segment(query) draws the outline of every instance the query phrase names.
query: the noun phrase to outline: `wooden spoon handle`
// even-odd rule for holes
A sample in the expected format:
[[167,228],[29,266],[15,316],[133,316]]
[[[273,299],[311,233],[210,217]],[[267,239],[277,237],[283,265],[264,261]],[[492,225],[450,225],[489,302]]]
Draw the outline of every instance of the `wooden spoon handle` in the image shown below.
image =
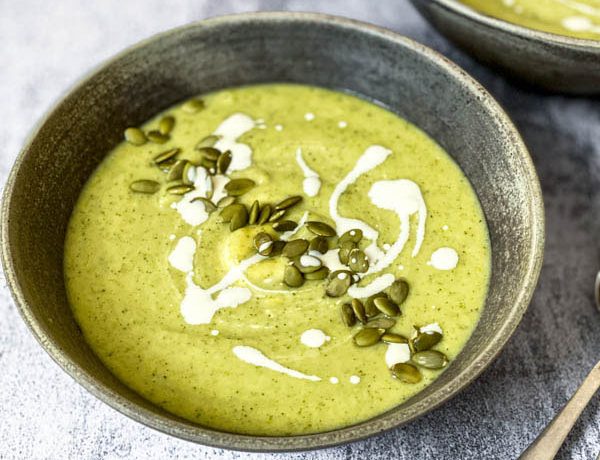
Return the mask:
[[522,460],[549,460],[553,459],[562,445],[566,437],[584,409],[596,392],[600,387],[600,362],[595,365],[580,387],[561,411],[538,437],[523,453],[520,458]]

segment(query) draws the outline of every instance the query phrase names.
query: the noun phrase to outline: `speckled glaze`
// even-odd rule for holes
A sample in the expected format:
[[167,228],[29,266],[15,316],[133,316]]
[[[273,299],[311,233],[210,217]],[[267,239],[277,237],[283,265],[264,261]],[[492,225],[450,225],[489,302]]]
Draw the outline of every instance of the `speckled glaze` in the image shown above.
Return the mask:
[[[285,13],[258,13],[216,18],[158,35],[128,50],[100,67],[76,86],[42,119],[17,159],[6,186],[2,207],[2,258],[8,282],[23,317],[37,339],[62,368],[97,397],[132,418],[164,432],[206,445],[250,451],[287,451],[324,447],[359,439],[408,422],[442,404],[475,379],[498,354],[519,323],[534,290],[542,261],[544,232],[543,206],[538,180],[525,146],[510,121],[489,94],[462,70],[428,48],[380,28],[340,18],[309,14]],[[64,234],[72,208],[85,181],[107,152],[120,140],[125,127],[138,124],[176,102],[196,94],[230,86],[269,81],[290,81],[348,90],[381,102],[429,133],[459,163],[478,195],[489,225],[493,254],[491,287],[481,321],[465,349],[433,385],[400,406],[366,422],[327,433],[289,437],[257,437],[220,432],[190,423],[158,408],[123,385],[102,364],[83,340],[66,300],[62,268]]]
[[527,82],[535,86],[548,90],[573,94],[600,94],[600,41],[580,39],[538,31],[507,22],[484,15],[455,0],[411,0],[414,5],[429,22],[444,35],[466,51],[484,63],[500,70],[510,76]]

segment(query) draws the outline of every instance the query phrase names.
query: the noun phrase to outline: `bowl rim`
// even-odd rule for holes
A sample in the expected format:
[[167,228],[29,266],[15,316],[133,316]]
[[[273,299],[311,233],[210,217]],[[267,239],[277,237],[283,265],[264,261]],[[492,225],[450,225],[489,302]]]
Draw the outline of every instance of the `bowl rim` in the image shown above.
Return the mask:
[[457,0],[429,0],[447,10],[488,27],[495,29],[499,29],[510,34],[516,35],[522,38],[536,41],[542,43],[575,48],[591,52],[600,52],[600,40],[580,38],[557,34],[523,26],[484,14],[467,5],[464,4]]
[[[92,68],[61,94],[34,125],[15,160],[5,185],[1,207],[1,259],[8,286],[20,315],[37,341],[56,363],[72,378],[94,396],[122,414],[146,426],[181,439],[212,447],[241,451],[273,453],[320,449],[357,441],[404,425],[444,404],[473,382],[496,358],[514,333],[530,303],[541,271],[544,250],[545,228],[544,206],[539,180],[530,155],[515,126],[499,104],[484,87],[460,67],[441,54],[422,44],[390,30],[361,21],[322,13],[288,12],[250,12],[224,15],[197,21],[155,34],[128,47]],[[23,162],[40,130],[68,96],[83,87],[102,70],[139,48],[173,35],[200,27],[206,29],[264,21],[271,22],[298,22],[332,26],[379,38],[414,51],[454,78],[470,92],[478,96],[479,102],[493,114],[506,133],[508,141],[514,146],[531,185],[532,198],[528,204],[531,216],[531,244],[533,249],[527,265],[527,273],[510,315],[490,343],[450,382],[456,382],[442,393],[430,395],[425,406],[401,421],[394,420],[390,410],[386,419],[373,426],[374,418],[333,430],[311,434],[288,436],[256,436],[226,432],[198,425],[190,427],[189,422],[170,419],[141,406],[104,385],[81,368],[55,344],[32,313],[16,276],[12,250],[9,244],[9,212],[17,175]]]

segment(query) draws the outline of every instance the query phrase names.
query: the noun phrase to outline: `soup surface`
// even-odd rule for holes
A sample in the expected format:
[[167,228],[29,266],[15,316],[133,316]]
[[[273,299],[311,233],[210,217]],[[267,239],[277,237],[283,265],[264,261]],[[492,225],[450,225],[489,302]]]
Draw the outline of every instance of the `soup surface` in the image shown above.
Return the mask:
[[483,13],[518,25],[551,33],[585,39],[600,40],[600,0],[458,0]]
[[396,406],[431,383],[464,346],[479,318],[486,294],[490,268],[490,249],[486,225],[478,200],[465,176],[441,147],[413,125],[381,107],[347,94],[302,85],[270,84],[217,91],[172,107],[137,129],[127,129],[125,138],[103,161],[83,189],[70,221],[65,248],[65,277],[71,306],[87,340],[103,362],[128,386],[166,410],[203,425],[231,432],[270,435],[310,433],[333,429],[362,421]]

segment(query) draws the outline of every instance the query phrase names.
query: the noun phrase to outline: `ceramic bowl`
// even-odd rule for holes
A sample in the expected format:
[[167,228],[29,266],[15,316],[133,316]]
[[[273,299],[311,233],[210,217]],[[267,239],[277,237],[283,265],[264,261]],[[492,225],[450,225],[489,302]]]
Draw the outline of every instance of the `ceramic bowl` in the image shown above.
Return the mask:
[[411,0],[414,5],[435,28],[460,47],[481,61],[511,76],[537,87],[552,91],[574,94],[600,94],[600,41],[580,39],[538,31],[487,16],[455,0]]
[[[532,296],[542,261],[544,230],[543,207],[538,180],[527,150],[510,120],[490,95],[465,72],[434,51],[387,30],[341,18],[313,14],[255,13],[210,19],[158,35],[135,46],[103,64],[73,87],[40,121],[18,157],[6,185],[2,207],[2,258],[8,283],[25,322],[48,353],[71,376],[94,395],[127,416],[166,433],[211,446],[250,451],[285,451],[323,447],[356,440],[406,423],[444,403],[473,381],[501,350],[521,320]],[[372,419],[345,428],[312,435],[281,437],[248,436],[218,431],[188,421],[167,412],[136,394],[111,374],[86,343],[68,305],[63,278],[63,246],[67,222],[83,185],[106,154],[121,140],[125,127],[138,125],[157,112],[194,95],[222,88],[261,82],[296,82],[349,91],[383,104],[426,131],[450,153],[469,178],[480,199],[489,226],[493,255],[492,279],[486,305],[477,328],[463,351],[433,384],[407,402]]]

